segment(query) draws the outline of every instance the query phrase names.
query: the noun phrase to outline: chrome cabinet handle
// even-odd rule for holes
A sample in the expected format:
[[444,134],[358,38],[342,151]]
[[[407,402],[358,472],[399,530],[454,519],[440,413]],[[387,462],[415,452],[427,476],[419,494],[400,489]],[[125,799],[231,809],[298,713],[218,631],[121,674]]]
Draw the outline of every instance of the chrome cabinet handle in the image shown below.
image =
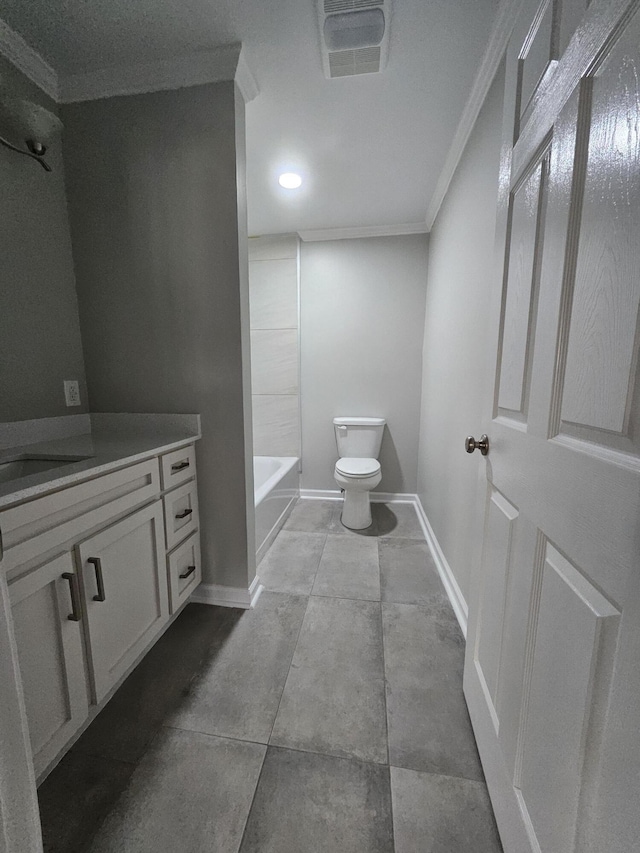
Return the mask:
[[193,510],[194,509],[188,508],[183,511],[175,515],[176,520],[177,519],[181,519],[185,518],[191,514],[192,514]]
[[86,561],[94,566],[97,587],[98,591],[97,595],[93,595],[93,600],[99,602],[104,602],[106,599],[103,576],[101,562],[100,558],[88,558]]
[[72,612],[67,617],[69,621],[79,622],[81,620],[79,598],[79,594],[78,579],[76,573],[67,572],[62,573],[62,578],[69,582],[72,607]]
[[196,571],[196,567],[197,566],[193,565],[188,567],[186,572],[179,574],[179,578],[181,579],[185,579],[187,578]]
[[171,471],[173,472],[177,472],[184,469],[189,467],[190,463],[189,460],[178,463],[177,463],[171,466]]
[[472,453],[478,448],[483,456],[485,456],[489,454],[489,440],[487,435],[483,434],[478,441],[472,436],[468,436],[465,440],[465,449],[467,453]]

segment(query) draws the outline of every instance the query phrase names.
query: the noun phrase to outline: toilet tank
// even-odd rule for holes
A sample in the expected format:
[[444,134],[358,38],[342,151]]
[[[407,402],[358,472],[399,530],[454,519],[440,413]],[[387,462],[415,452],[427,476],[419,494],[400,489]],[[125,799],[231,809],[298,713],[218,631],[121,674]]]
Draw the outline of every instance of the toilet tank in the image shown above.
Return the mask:
[[338,453],[341,458],[347,457],[364,458],[378,458],[386,419],[370,417],[338,417],[333,420]]

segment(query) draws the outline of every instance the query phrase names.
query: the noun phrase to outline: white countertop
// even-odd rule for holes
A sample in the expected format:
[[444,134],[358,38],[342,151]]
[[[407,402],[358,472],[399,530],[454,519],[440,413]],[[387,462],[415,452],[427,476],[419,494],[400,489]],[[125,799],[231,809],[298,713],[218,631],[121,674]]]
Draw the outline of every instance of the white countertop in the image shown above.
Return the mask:
[[[66,487],[107,472],[166,452],[197,440],[201,437],[200,415],[130,414],[93,414],[89,416],[75,416],[75,428],[72,422],[74,417],[49,419],[51,429],[42,421],[21,422],[22,429],[16,424],[7,425],[6,434],[19,443],[9,446],[7,441],[2,441],[4,425],[0,425],[0,464],[19,455],[31,458],[54,458],[60,460],[82,456],[87,458],[31,475],[0,483],[0,509]],[[60,436],[66,431],[73,433],[89,426],[91,431]],[[37,435],[40,440],[22,444],[20,436],[27,441]],[[47,441],[46,433],[57,436]],[[61,425],[62,420],[70,423]]]

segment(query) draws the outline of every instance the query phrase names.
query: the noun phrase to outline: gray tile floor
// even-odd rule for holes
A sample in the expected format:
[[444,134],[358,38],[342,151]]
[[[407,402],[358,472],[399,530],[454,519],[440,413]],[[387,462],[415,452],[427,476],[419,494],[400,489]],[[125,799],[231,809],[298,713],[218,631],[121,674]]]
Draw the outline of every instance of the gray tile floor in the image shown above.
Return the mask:
[[463,639],[431,558],[412,506],[374,504],[374,523],[359,534],[342,527],[337,502],[300,500],[258,570],[266,588],[255,610],[244,611],[189,605],[39,789],[46,853],[347,853],[500,853],[501,849],[462,692]]

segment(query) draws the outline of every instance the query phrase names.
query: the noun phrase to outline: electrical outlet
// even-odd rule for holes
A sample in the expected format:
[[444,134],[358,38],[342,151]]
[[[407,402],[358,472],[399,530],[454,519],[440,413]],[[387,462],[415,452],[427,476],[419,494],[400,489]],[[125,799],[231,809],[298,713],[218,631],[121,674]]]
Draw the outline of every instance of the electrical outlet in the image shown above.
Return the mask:
[[66,405],[68,407],[81,405],[79,386],[78,380],[64,380],[64,389]]

